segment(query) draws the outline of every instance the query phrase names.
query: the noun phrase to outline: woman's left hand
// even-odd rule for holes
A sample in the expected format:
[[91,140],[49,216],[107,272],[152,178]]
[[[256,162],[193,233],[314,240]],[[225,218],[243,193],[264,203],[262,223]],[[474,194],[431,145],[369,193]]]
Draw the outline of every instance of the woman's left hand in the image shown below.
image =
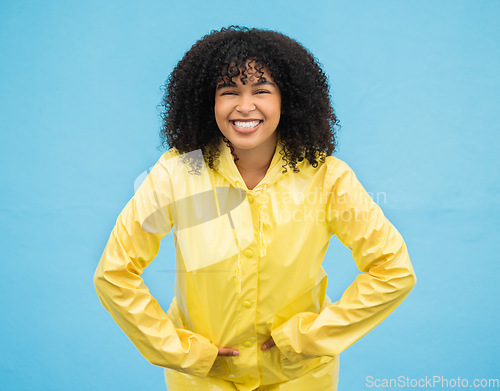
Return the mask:
[[272,337],[271,337],[261,346],[261,350],[267,350],[275,346],[275,343]]

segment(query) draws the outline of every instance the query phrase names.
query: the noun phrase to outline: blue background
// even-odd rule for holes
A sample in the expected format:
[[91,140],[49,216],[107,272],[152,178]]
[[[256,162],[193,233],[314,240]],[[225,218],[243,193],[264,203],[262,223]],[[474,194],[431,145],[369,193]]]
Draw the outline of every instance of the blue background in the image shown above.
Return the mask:
[[[366,389],[366,376],[377,378],[441,376],[449,378],[499,378],[499,246],[498,242],[499,192],[498,124],[500,120],[500,1],[484,1],[237,1],[18,1],[0,1],[0,119],[2,280],[1,313],[0,390],[164,390],[163,370],[146,362],[99,303],[91,278],[118,214],[132,195],[134,179],[158,159],[161,87],[176,63],[196,40],[213,29],[235,24],[276,29],[297,39],[316,55],[330,78],[335,109],[342,123],[337,156],[348,162],[406,240],[419,282],[412,293],[388,319],[341,355],[339,391]],[[173,295],[172,236],[168,235],[157,260],[144,272],[146,283],[162,305],[167,307]],[[337,299],[358,273],[349,252],[335,238],[325,260],[331,299]]]

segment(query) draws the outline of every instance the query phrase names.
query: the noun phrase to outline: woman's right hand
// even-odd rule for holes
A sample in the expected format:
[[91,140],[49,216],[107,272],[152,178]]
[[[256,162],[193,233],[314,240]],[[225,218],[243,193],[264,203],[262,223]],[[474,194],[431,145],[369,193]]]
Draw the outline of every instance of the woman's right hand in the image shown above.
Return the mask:
[[229,348],[224,348],[218,347],[218,356],[237,356],[239,355],[239,351],[235,349]]

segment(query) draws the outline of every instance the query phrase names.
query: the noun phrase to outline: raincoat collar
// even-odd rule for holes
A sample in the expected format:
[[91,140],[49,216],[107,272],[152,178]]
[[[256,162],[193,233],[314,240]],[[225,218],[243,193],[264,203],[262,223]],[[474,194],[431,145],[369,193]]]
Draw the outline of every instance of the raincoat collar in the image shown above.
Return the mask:
[[[233,186],[241,188],[248,191],[245,183],[234,161],[234,159],[230,149],[222,139],[219,148],[220,153],[219,160],[219,164],[216,170]],[[252,191],[267,188],[283,177],[283,173],[285,162],[282,157],[284,147],[284,143],[278,138],[277,145],[269,167],[264,177]]]

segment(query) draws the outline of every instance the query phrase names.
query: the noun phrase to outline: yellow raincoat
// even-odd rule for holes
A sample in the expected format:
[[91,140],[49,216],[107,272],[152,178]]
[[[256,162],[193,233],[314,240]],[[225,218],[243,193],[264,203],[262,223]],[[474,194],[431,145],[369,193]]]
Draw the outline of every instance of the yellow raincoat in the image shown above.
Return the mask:
[[[167,151],[160,159],[118,217],[93,279],[101,302],[139,350],[151,363],[197,377],[215,377],[233,382],[237,389],[245,391],[302,377],[329,362],[338,360],[337,355],[374,328],[398,306],[414,286],[416,279],[403,239],[366,192],[348,165],[335,157],[328,157],[325,163],[314,169],[305,159],[298,164],[300,171],[283,173],[282,146],[279,142],[266,176],[253,190],[248,190],[226,145],[222,142],[219,167],[206,169],[199,150],[181,156],[174,150]],[[176,248],[176,273],[175,296],[166,314],[151,295],[140,276],[144,269],[158,254],[161,239],[173,228]],[[327,278],[322,263],[332,234],[352,251],[354,259],[361,273],[334,304],[326,294]],[[238,349],[240,356],[218,356],[217,346]],[[259,347],[272,336],[277,346],[263,352]]]

